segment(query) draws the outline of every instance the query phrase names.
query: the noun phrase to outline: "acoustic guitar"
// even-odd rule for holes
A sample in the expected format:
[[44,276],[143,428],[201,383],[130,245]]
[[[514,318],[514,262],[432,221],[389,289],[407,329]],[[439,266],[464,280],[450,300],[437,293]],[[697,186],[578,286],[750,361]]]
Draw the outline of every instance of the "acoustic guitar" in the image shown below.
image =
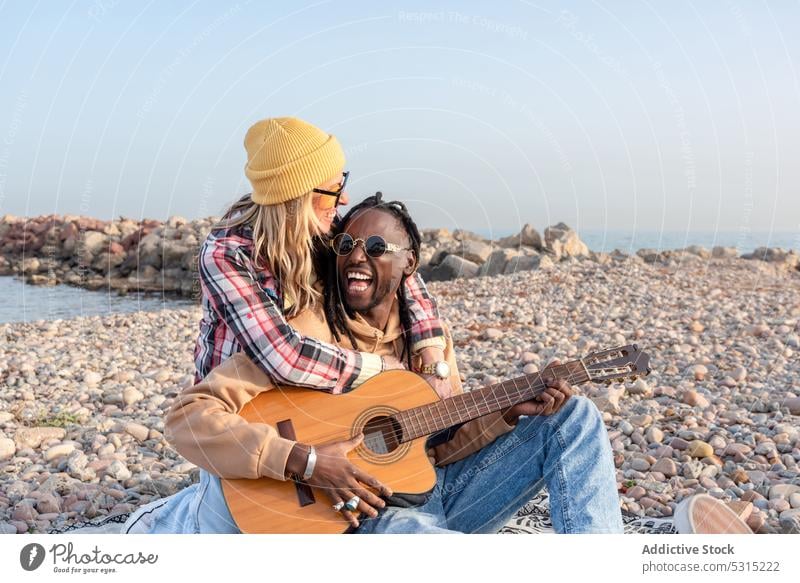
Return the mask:
[[[284,387],[265,392],[248,403],[239,414],[247,421],[274,425],[283,437],[319,447],[327,443],[349,439],[362,432],[365,440],[348,454],[350,461],[391,488],[394,494],[425,494],[435,488],[436,474],[426,452],[427,437],[476,418],[511,407],[543,392],[549,377],[563,378],[572,385],[593,382],[611,383],[649,374],[649,357],[634,344],[593,353],[583,358],[548,368],[541,372],[512,379],[442,400],[424,379],[413,372],[394,370],[379,374],[352,391],[338,395],[302,388]],[[232,516],[241,531],[247,533],[343,533],[350,525],[333,507],[329,498],[302,481],[262,479],[222,479],[223,493]]]

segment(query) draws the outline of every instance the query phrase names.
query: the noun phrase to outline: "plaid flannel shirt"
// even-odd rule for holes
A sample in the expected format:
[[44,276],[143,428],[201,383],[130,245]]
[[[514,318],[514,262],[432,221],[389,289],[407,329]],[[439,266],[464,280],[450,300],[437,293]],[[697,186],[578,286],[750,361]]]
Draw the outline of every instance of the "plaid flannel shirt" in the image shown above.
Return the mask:
[[[270,272],[254,268],[252,229],[216,229],[208,237],[200,250],[199,261],[203,316],[195,350],[196,382],[203,378],[216,366],[236,352],[242,351],[277,383],[321,389],[334,393],[341,393],[357,386],[363,368],[367,366],[365,359],[374,355],[348,350],[301,335],[287,323],[282,311],[277,282]],[[435,301],[429,294],[419,274],[406,280],[406,290],[412,322],[411,344],[414,351],[429,345],[443,346],[443,333]]]

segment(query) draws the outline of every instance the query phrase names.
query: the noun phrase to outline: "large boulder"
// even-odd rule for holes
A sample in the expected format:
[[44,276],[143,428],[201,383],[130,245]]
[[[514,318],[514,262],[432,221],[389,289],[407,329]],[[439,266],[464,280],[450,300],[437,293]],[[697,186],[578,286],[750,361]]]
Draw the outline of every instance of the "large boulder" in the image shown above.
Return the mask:
[[162,250],[163,248],[160,230],[156,230],[142,238],[138,247],[138,262],[140,266],[152,266],[160,270],[162,264]]
[[477,240],[467,239],[462,241],[453,253],[476,264],[481,264],[485,262],[492,253],[493,249],[492,245]]
[[455,239],[459,241],[465,241],[469,240],[478,241],[485,241],[485,238],[478,234],[471,231],[460,229],[455,229],[452,234]]
[[446,281],[459,278],[470,278],[478,275],[479,267],[477,264],[461,257],[452,254],[446,256],[443,261],[432,269],[428,278],[430,281]]
[[554,266],[554,262],[548,255],[536,253],[530,253],[521,255],[507,264],[504,271],[505,274],[509,274],[524,271],[531,271],[539,269],[549,269]]
[[589,257],[589,250],[585,243],[580,240],[576,232],[562,222],[550,227],[546,228],[544,234],[545,243],[544,244],[545,248],[553,254],[556,260],[572,257]]
[[772,263],[776,263],[786,267],[796,269],[800,264],[800,256],[793,250],[786,251],[780,248],[773,248],[759,247],[751,253],[742,255],[742,258],[747,259],[760,260]]
[[420,232],[423,244],[437,247],[441,244],[453,241],[453,236],[449,230],[444,228],[437,229],[425,229]]
[[84,265],[91,265],[94,261],[96,256],[108,249],[108,236],[101,232],[97,231],[87,231],[82,234],[79,247],[81,260]]
[[520,251],[513,249],[504,248],[495,250],[480,267],[478,275],[483,276],[494,276],[504,273],[507,265],[521,255]]
[[711,252],[705,248],[701,246],[697,245],[691,245],[684,249],[685,252],[698,257],[702,259],[707,259],[711,257]]
[[648,248],[640,249],[636,252],[637,256],[641,258],[644,262],[649,264],[656,263],[666,263],[667,259],[667,255],[663,252],[654,249]]
[[497,245],[503,248],[517,248],[521,246],[525,246],[532,247],[539,251],[543,249],[542,239],[539,233],[529,224],[525,224],[522,228],[519,234],[506,237],[498,240]]
[[182,266],[184,258],[188,253],[191,253],[191,249],[181,241],[175,240],[165,240],[162,249],[162,264],[165,269],[167,268],[178,267]]
[[738,255],[737,249],[734,247],[714,246],[711,253],[713,258],[736,258]]

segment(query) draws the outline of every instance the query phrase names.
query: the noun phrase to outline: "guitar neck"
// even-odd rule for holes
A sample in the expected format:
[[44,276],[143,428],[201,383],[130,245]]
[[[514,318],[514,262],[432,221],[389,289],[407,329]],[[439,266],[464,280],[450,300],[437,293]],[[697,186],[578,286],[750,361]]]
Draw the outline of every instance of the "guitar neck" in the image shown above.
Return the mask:
[[407,442],[510,407],[514,405],[531,399],[545,390],[547,381],[553,378],[561,378],[573,385],[589,382],[590,376],[582,360],[575,360],[562,365],[550,367],[541,372],[522,376],[435,402],[431,404],[406,410],[392,416],[400,424],[402,431],[402,442]]

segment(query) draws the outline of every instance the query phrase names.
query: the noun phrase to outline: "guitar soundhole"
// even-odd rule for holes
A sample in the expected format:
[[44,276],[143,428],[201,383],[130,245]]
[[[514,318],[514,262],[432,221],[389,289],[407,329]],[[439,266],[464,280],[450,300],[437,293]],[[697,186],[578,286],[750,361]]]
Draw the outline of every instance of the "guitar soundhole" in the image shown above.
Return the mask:
[[380,416],[371,419],[366,423],[363,430],[364,434],[364,440],[363,445],[370,451],[376,454],[388,454],[396,450],[400,445],[401,430],[400,426],[393,418],[386,416]]

